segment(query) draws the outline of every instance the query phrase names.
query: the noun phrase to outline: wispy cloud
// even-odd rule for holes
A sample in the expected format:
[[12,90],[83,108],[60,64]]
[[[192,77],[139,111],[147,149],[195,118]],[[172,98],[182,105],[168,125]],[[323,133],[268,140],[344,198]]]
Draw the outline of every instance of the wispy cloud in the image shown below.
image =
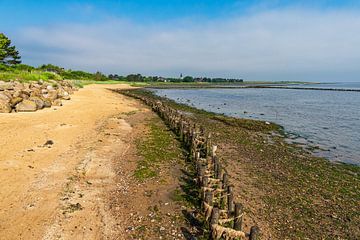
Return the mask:
[[66,24],[47,27],[35,27],[22,30],[19,43],[25,62],[36,64],[50,62],[68,67],[126,74],[132,72],[176,76],[181,72],[187,74],[214,76],[242,77],[251,79],[308,80],[355,80],[360,74],[358,64],[360,60],[360,11],[342,10],[329,10],[325,11],[297,8],[262,11],[227,19],[199,23],[190,20],[168,24],[138,24],[119,19],[109,19],[100,23],[86,25]]

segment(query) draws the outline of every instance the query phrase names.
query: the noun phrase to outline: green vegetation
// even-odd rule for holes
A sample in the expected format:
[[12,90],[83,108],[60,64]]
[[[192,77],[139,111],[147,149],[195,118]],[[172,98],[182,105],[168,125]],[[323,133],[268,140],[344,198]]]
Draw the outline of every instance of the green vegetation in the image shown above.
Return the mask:
[[200,77],[196,77],[188,76],[182,77],[182,75],[178,78],[165,77],[157,76],[143,76],[140,74],[132,74],[125,76],[127,77],[116,75],[118,74],[110,74],[108,77],[111,79],[116,80],[132,82],[138,82],[159,83],[167,83],[165,82],[172,83],[242,83],[244,79],[224,78],[216,78]]
[[149,121],[147,125],[149,131],[144,138],[138,140],[136,143],[139,154],[142,156],[142,160],[139,161],[136,169],[134,175],[137,180],[143,181],[149,178],[156,177],[159,173],[158,168],[160,164],[166,161],[170,162],[170,161],[178,158],[181,153],[178,142],[175,141],[173,133],[164,127],[164,126],[160,119],[154,118]]
[[11,40],[2,33],[0,33],[0,64],[9,65],[14,65],[19,64],[22,62],[20,60],[21,58],[18,51],[16,50],[15,46],[11,46]]

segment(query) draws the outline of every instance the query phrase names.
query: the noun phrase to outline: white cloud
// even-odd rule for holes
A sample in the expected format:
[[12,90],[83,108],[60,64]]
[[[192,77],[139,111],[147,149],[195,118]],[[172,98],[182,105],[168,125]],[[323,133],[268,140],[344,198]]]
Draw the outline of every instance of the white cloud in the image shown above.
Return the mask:
[[111,19],[101,23],[86,25],[57,25],[49,27],[37,27],[24,29],[18,42],[26,63],[39,64],[49,62],[71,68],[127,74],[133,72],[155,75],[165,75],[176,76],[180,73],[198,75],[236,77],[243,77],[247,79],[288,80],[356,80],[360,73],[358,65],[360,61],[360,15],[359,11],[344,10],[312,11],[305,9],[284,9],[253,13],[233,18],[208,22],[198,22],[190,21],[159,25],[137,24],[118,19]]

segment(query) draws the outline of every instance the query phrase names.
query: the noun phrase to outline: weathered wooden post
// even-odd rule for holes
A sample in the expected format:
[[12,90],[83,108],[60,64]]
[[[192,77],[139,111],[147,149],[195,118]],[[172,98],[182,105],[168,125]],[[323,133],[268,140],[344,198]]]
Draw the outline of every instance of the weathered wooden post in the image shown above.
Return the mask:
[[212,152],[211,153],[212,157],[216,156],[217,147],[218,146],[214,145],[212,147]]
[[204,176],[202,179],[202,186],[204,187],[208,187],[209,183],[209,177],[208,176]]
[[222,199],[221,203],[224,208],[228,207],[227,206],[228,196],[228,174],[225,172],[224,172],[221,180],[222,182],[222,186],[221,186],[223,190],[222,195],[221,193],[222,197],[221,199]]
[[210,223],[211,235],[210,239],[214,239],[212,237],[214,229],[212,227],[213,225],[218,224],[219,220],[219,218],[220,212],[218,208],[213,208],[212,210],[211,219]]
[[234,199],[233,186],[228,186],[228,191],[227,191],[228,193],[227,202],[228,216],[230,217],[234,210]]
[[237,230],[241,231],[242,229],[242,224],[243,216],[242,218],[243,212],[243,207],[241,203],[235,203],[235,207],[234,222],[234,229]]
[[211,145],[212,147],[211,140],[211,133],[209,133],[207,138],[206,145],[207,152],[207,156],[212,154],[211,152],[212,150]]
[[215,157],[214,155],[213,159],[214,167],[213,165],[214,169],[213,168],[214,172],[214,175],[216,178],[218,170],[219,161],[216,155]]
[[258,226],[252,226],[250,230],[250,233],[249,240],[259,240],[260,238],[260,230]]
[[211,206],[213,205],[213,194],[212,192],[208,190],[209,191],[205,191],[205,197],[204,199],[205,203],[206,203]]
[[217,165],[216,178],[220,180],[222,183],[223,177],[223,170],[222,166],[218,161]]

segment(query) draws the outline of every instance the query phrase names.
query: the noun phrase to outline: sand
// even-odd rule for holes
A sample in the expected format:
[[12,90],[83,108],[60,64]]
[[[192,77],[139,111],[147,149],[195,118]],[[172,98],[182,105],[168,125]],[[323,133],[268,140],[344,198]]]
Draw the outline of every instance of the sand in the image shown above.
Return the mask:
[[[136,110],[131,101],[107,89],[110,88],[126,88],[128,85],[90,85],[76,92],[70,101],[64,101],[64,106],[52,108],[30,113],[0,114],[0,239],[97,239],[106,238],[110,239],[116,229],[112,217],[104,203],[103,192],[113,188],[113,179],[115,174],[109,159],[125,150],[128,146],[115,136],[131,132],[131,126],[116,115]],[[49,145],[44,145],[47,141],[51,141]]]

